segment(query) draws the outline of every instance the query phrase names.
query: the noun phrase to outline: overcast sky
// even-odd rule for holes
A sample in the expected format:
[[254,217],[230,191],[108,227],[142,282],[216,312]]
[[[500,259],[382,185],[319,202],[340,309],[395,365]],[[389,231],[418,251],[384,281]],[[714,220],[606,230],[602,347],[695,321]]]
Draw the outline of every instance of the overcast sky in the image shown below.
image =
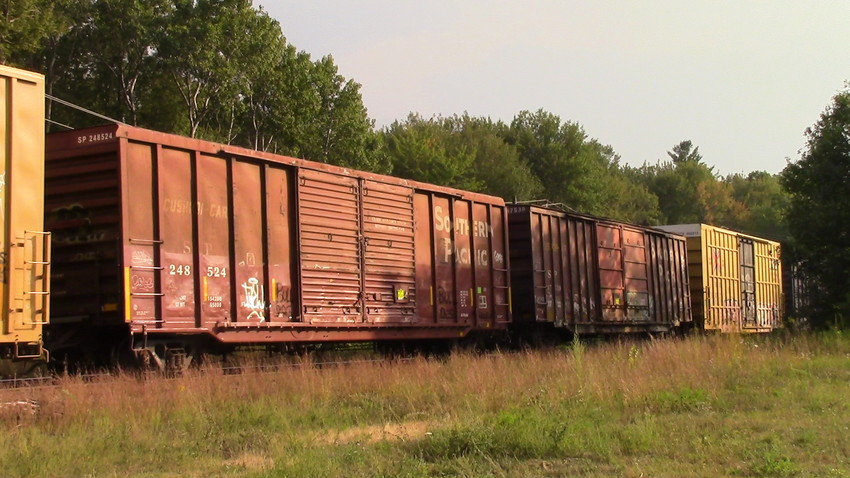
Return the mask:
[[663,159],[675,143],[688,139],[698,146],[705,162],[723,174],[761,170],[777,173],[805,146],[804,130],[815,122],[836,93],[850,80],[850,1],[732,1],[710,0],[633,1],[593,0],[578,1],[392,0],[260,0],[267,12],[279,21],[288,42],[317,59],[330,53],[343,76],[359,83],[369,115],[380,128],[415,111],[425,117],[467,113],[510,122],[519,111],[542,109],[582,125],[589,136],[612,146],[626,164],[638,165]]

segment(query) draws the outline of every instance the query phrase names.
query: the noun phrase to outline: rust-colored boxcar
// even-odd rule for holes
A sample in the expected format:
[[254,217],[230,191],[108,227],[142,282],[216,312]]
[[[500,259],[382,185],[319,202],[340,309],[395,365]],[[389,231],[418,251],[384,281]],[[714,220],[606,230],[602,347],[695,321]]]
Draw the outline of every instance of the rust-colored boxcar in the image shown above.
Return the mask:
[[781,245],[777,242],[706,224],[684,224],[659,227],[665,230],[686,236],[688,243],[689,271],[693,312],[695,321],[706,330],[718,330],[722,332],[769,332],[782,325],[783,290],[782,283]]
[[686,244],[682,237],[653,229],[550,208],[531,205],[509,205],[509,222],[514,318],[519,323],[551,323],[577,333],[667,332],[691,322],[688,286]]
[[46,183],[48,226],[55,233],[53,307],[59,338],[90,325],[90,336],[128,330],[135,350],[158,359],[216,345],[459,338],[480,330],[505,329],[511,320],[508,299],[507,215],[504,202],[498,198],[121,125],[85,129],[48,135]]
[[40,74],[0,65],[0,165],[0,269],[2,276],[0,283],[0,323],[0,361],[3,376],[26,371],[27,367],[43,360],[45,356],[42,345],[42,326],[49,321],[49,266],[50,236],[43,231],[44,133],[44,77]]

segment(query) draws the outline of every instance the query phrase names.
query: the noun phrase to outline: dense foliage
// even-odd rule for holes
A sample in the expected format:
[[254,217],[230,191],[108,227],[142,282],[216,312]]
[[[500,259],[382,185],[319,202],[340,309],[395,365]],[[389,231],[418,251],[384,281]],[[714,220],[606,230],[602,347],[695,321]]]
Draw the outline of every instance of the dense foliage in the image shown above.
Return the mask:
[[[7,0],[5,10],[6,21],[0,29],[0,61],[41,71],[47,75],[47,93],[61,98],[129,124],[353,167],[387,170],[378,160],[376,135],[361,98],[358,84],[341,76],[331,56],[314,61],[287,42],[277,21],[252,6],[252,0]],[[104,120],[50,104],[49,116],[52,121],[76,127],[99,123]]]
[[782,175],[782,183],[791,196],[786,218],[792,238],[793,253],[802,271],[810,280],[810,317],[816,325],[825,326],[835,325],[845,327],[850,324],[850,243],[850,125],[850,91],[843,91],[837,95],[815,125],[807,130],[807,147],[800,160],[787,166]]
[[648,225],[706,222],[726,226],[769,238],[783,239],[786,235],[781,215],[787,199],[777,176],[764,172],[754,172],[745,176],[738,174],[721,177],[704,163],[698,149],[689,141],[682,141],[669,151],[670,160],[636,168],[620,165],[618,156],[611,147],[589,137],[579,124],[563,121],[554,114],[541,110],[535,112],[521,111],[510,124],[466,115],[425,119],[418,115],[411,115],[404,121],[397,121],[380,132],[393,174],[404,177],[499,195],[509,200],[546,199],[580,211]]

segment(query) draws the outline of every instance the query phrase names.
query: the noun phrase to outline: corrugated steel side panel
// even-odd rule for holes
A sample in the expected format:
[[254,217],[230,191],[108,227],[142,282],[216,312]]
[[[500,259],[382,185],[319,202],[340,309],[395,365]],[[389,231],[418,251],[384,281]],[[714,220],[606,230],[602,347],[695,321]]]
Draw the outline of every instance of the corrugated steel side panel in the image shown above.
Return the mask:
[[158,212],[154,217],[158,223],[159,239],[161,243],[158,262],[161,266],[159,281],[162,293],[161,328],[183,328],[195,326],[195,302],[196,298],[195,279],[197,272],[194,266],[195,249],[194,244],[194,221],[197,211],[197,205],[193,195],[193,152],[172,148],[160,147],[157,152],[157,184]]
[[356,178],[306,170],[299,172],[299,213],[301,272],[301,282],[305,322],[358,322],[363,321],[361,289],[362,264],[360,235],[361,221],[358,199],[358,182]]
[[264,205],[265,191],[261,165],[246,161],[231,159],[228,163],[230,167],[232,190],[230,212],[233,230],[232,252],[233,276],[235,280],[233,295],[233,317],[236,322],[258,323],[267,321],[267,294],[269,289],[265,274],[266,259],[265,236],[265,212]]
[[686,246],[683,238],[645,228],[547,208],[523,205],[510,205],[512,279],[518,321],[546,322],[581,333],[615,333],[637,331],[668,331],[682,323],[690,321],[687,286]]
[[[119,165],[116,159],[117,143],[112,128],[93,132],[70,134],[63,137],[68,143],[60,145],[62,151],[49,150],[45,166],[45,226],[53,233],[53,240],[52,313],[54,324],[77,323],[103,324],[120,320],[122,299],[122,277],[115,265],[122,261],[118,254],[122,220]],[[71,145],[85,148],[85,154],[69,153]],[[142,286],[150,278],[145,276],[137,278]],[[138,179],[144,182],[144,173],[140,172]]]
[[266,166],[266,191],[267,199],[266,216],[267,220],[266,229],[268,240],[269,298],[270,302],[269,313],[269,320],[279,322],[301,321],[301,312],[297,270],[299,262],[297,256],[296,238],[297,225],[295,221],[295,196],[294,169],[277,166]]
[[[155,327],[161,322],[162,270],[160,252],[162,242],[159,237],[159,222],[154,219],[159,202],[155,185],[157,168],[156,160],[158,149],[156,145],[125,142],[123,146],[124,150],[123,168],[121,168],[121,187],[117,196],[121,198],[122,213],[115,227],[122,240],[116,247],[124,254],[120,261],[124,268],[124,300],[123,321]],[[115,147],[104,160],[108,160],[118,168],[122,156],[117,148],[122,147],[121,141],[114,141],[110,144]],[[110,269],[106,263],[99,263],[100,274],[107,274]],[[56,142],[62,136],[54,135],[50,139]],[[57,151],[62,151],[61,145],[56,145]]]
[[230,264],[231,231],[229,225],[230,211],[228,193],[230,183],[227,163],[226,159],[206,154],[198,154],[196,171],[197,179],[198,271],[201,278],[200,297],[201,326],[212,327],[218,322],[230,320],[233,315],[231,308],[231,277],[233,273]]
[[513,307],[513,317],[516,322],[527,322],[539,319],[535,309],[536,300],[535,287],[540,278],[535,278],[533,265],[535,260],[539,255],[538,251],[541,246],[540,237],[532,233],[532,222],[535,218],[530,207],[513,205],[508,207],[509,215],[509,229],[512,295],[516,299],[512,301]]
[[577,325],[592,325],[598,321],[601,313],[601,295],[598,266],[596,261],[595,234],[595,226],[592,220],[583,217],[566,215],[567,227],[567,246],[561,245],[560,251],[566,251],[570,266],[571,287],[567,290],[571,292],[573,319],[573,323]]
[[596,227],[602,310],[602,320],[614,322],[635,321],[650,321],[655,315],[654,306],[650,303],[649,294],[648,253],[643,232],[614,224],[598,223]]
[[416,322],[415,312],[416,294],[415,279],[413,189],[366,180],[363,189],[362,205],[363,209],[363,232],[365,253],[364,262],[364,289],[368,319],[373,322],[392,323],[405,323]]
[[504,205],[463,200],[434,191],[418,190],[415,195],[417,295],[421,298],[417,307],[417,314],[421,319],[440,324],[454,324],[483,329],[505,327],[511,319],[509,299],[509,259],[507,255],[507,216]]
[[522,205],[511,205],[510,209],[510,227],[512,284],[517,320],[554,323],[557,327],[567,327],[574,331],[577,326],[595,324],[599,319],[600,292],[595,253],[595,225],[585,217],[573,216],[556,210]]
[[651,290],[650,301],[652,305],[653,315],[658,322],[673,324],[691,323],[692,319],[690,304],[690,295],[688,269],[687,241],[668,234],[655,233],[648,231],[650,278]]
[[3,229],[0,235],[0,249],[3,255],[0,288],[0,307],[3,307],[0,343],[28,344],[29,350],[14,352],[21,356],[39,356],[41,351],[42,324],[49,319],[49,301],[46,294],[49,284],[49,266],[42,263],[49,260],[49,239],[44,234],[34,234],[25,231],[43,231],[44,138],[44,79],[43,75],[0,65],[0,223]]

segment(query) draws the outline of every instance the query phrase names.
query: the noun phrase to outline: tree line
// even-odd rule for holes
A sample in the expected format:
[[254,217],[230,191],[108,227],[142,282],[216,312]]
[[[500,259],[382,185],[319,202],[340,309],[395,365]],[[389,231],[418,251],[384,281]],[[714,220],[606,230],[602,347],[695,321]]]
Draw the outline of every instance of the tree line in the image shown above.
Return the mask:
[[[850,275],[850,209],[840,207],[850,179],[850,149],[821,145],[825,138],[844,147],[849,143],[846,92],[809,132],[809,151],[778,176],[763,171],[722,176],[705,162],[697,146],[687,139],[671,146],[666,158],[637,167],[622,164],[613,148],[587,135],[582,126],[544,110],[518,112],[510,122],[463,114],[426,118],[414,113],[383,128],[375,128],[362,101],[359,84],[341,75],[331,55],[316,60],[287,41],[278,22],[247,0],[0,0],[0,62],[45,73],[47,93],[128,124],[501,196],[508,200],[545,199],[579,211],[646,225],[706,222],[785,242],[802,269],[820,285],[811,289],[826,295],[817,302],[831,304],[819,313],[833,321],[850,313],[850,279],[838,279]],[[49,129],[95,125],[104,120],[48,103]],[[826,244],[817,242],[841,238],[842,242]]]

